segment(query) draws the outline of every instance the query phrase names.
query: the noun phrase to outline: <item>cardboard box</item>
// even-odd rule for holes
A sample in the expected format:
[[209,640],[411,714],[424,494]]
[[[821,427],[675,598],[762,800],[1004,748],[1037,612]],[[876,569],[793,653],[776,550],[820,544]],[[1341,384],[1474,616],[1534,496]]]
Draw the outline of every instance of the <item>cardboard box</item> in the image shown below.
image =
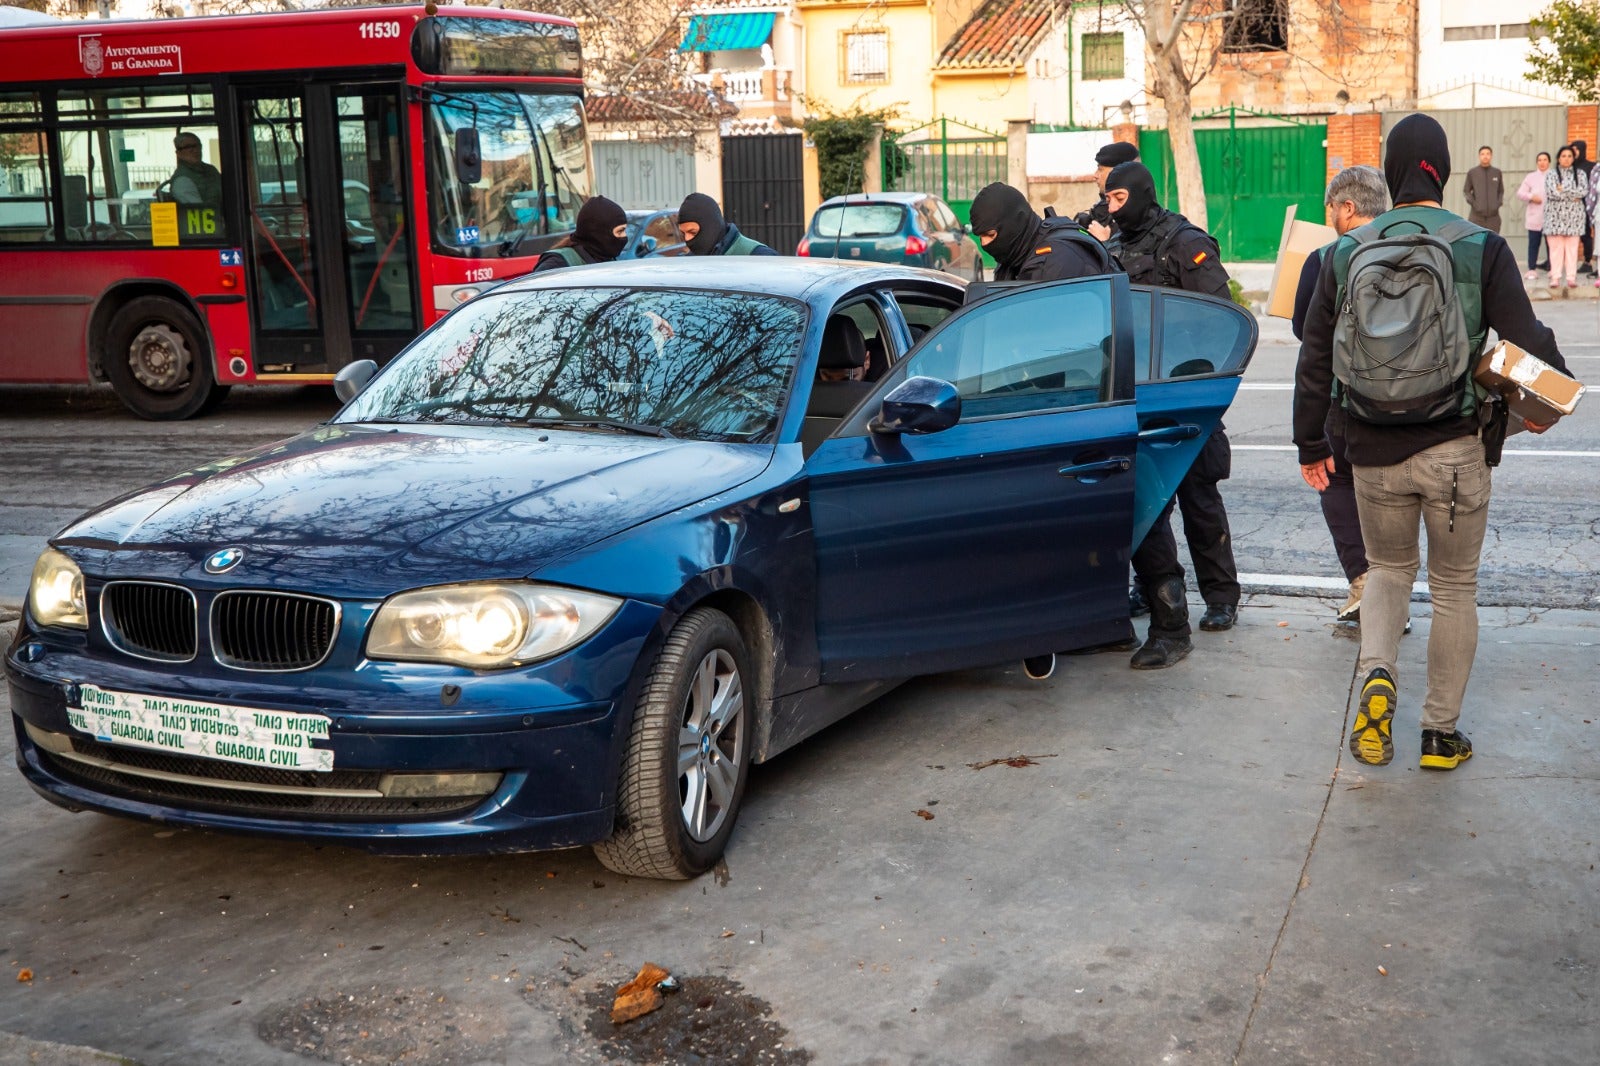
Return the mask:
[[1513,417],[1511,427],[1513,431],[1521,428],[1516,420],[1523,419],[1542,425],[1553,423],[1561,417],[1572,413],[1586,390],[1586,386],[1508,341],[1502,341],[1481,357],[1474,373],[1475,380],[1485,388],[1504,396]]
[[1290,205],[1286,212],[1285,222],[1270,288],[1266,314],[1270,316],[1288,319],[1293,317],[1295,295],[1305,261],[1309,255],[1336,239],[1337,233],[1331,226],[1295,219],[1297,205]]

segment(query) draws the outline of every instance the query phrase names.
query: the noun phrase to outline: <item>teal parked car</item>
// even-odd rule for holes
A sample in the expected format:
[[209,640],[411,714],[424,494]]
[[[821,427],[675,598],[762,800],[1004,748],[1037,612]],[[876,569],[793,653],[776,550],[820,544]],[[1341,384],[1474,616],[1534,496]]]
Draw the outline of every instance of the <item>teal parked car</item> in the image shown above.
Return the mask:
[[938,269],[971,280],[984,280],[980,247],[944,200],[932,194],[912,192],[880,192],[847,195],[826,200],[817,210],[797,251],[798,256],[891,263]]

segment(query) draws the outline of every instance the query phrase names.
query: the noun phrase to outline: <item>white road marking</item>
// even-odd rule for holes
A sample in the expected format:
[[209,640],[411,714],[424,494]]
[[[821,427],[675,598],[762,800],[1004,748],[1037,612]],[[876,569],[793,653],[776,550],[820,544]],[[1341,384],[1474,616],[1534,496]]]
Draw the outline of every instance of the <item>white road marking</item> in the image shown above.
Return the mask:
[[[1600,458],[1600,451],[1539,449],[1504,449],[1502,455],[1507,456],[1525,456],[1575,458]],[[1233,443],[1230,448],[1235,451],[1297,452],[1295,445],[1258,445]]]
[[[1238,579],[1242,585],[1272,588],[1298,588],[1343,593],[1348,593],[1349,582],[1341,577],[1330,577],[1315,575],[1240,573]],[[1416,592],[1429,593],[1428,582],[1416,581],[1413,588]]]

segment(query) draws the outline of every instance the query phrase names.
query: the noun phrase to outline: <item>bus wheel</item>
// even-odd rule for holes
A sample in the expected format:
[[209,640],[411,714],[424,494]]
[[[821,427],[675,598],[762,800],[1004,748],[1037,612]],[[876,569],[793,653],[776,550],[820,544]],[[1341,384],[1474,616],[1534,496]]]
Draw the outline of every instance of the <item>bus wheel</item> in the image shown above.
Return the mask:
[[152,420],[183,420],[210,408],[220,401],[203,328],[190,312],[172,300],[157,295],[134,298],[112,317],[106,336],[104,371],[118,397],[135,415]]

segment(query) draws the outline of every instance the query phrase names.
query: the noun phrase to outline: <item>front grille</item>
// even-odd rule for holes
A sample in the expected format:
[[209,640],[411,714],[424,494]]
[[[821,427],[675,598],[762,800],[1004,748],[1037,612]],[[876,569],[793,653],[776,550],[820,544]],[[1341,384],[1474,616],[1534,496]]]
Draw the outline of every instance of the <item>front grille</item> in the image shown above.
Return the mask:
[[211,609],[211,632],[214,655],[221,664],[245,670],[288,671],[307,669],[318,665],[330,652],[338,626],[339,610],[337,603],[304,595],[253,591],[228,591],[217,594]]
[[101,594],[101,621],[107,639],[120,650],[139,657],[167,662],[183,662],[194,658],[196,651],[196,602],[192,593],[178,586],[149,582],[119,582],[108,583]]
[[[412,798],[376,795],[383,773],[365,771],[335,771],[328,773],[289,771],[120,747],[76,736],[71,737],[72,752],[95,761],[91,763],[40,747],[37,753],[56,775],[94,790],[128,798],[200,810],[294,819],[312,817],[354,821],[424,821],[471,811],[488,796]],[[172,777],[150,777],[152,771]],[[299,792],[276,789],[307,789]]]

